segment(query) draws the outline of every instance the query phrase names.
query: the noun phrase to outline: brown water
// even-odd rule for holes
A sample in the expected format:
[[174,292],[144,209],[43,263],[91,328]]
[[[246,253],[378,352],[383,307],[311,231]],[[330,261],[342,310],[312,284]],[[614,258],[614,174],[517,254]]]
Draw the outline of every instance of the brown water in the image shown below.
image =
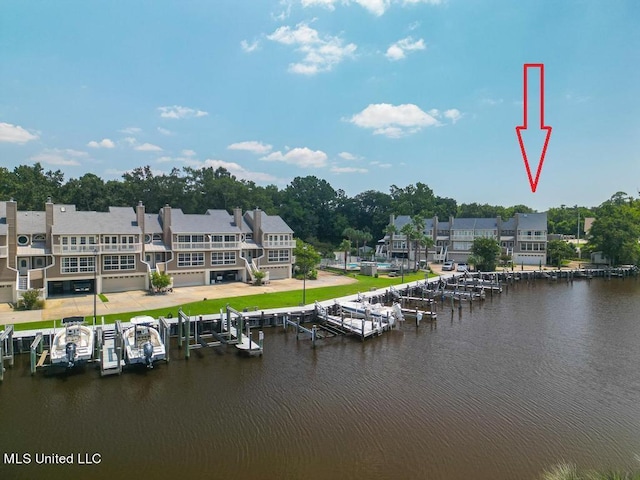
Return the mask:
[[[232,349],[196,351],[187,362],[174,347],[171,364],[102,379],[92,367],[72,376],[29,376],[28,355],[21,356],[0,387],[0,452],[31,453],[32,464],[9,466],[0,462],[0,479],[26,478],[165,479],[215,478],[296,479],[535,479],[543,469],[565,460],[583,467],[640,469],[640,281],[615,279],[552,284],[544,281],[511,289],[478,308],[439,312],[437,328],[425,323],[417,330],[409,325],[362,343],[352,339],[331,339],[312,350],[308,340],[296,342],[294,334],[272,329],[266,331],[264,358],[247,359],[236,356]],[[35,465],[35,454],[88,455],[98,452],[100,465],[72,465]]]

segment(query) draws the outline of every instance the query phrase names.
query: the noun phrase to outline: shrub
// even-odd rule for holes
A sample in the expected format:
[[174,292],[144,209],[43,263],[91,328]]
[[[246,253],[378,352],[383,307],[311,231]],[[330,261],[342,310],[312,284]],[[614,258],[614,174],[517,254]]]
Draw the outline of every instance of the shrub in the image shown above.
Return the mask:
[[39,291],[35,289],[31,289],[23,293],[21,299],[18,303],[18,308],[26,310],[30,310],[39,309],[43,308],[44,304],[44,300],[39,298]]

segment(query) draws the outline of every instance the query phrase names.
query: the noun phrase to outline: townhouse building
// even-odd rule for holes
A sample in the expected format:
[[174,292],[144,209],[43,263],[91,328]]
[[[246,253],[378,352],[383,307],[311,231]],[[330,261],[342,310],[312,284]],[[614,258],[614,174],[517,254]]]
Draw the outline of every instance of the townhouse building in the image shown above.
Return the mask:
[[102,293],[146,289],[150,286],[150,273],[156,270],[170,274],[174,287],[220,283],[228,281],[252,281],[256,271],[264,271],[266,281],[291,277],[295,243],[292,229],[278,216],[268,215],[258,209],[244,213],[238,208],[231,215],[225,210],[209,210],[203,214],[184,214],[182,210],[165,206],[157,214],[147,213],[141,202],[135,208],[111,206],[107,212],[79,211],[72,205],[54,204],[49,198],[43,211],[18,211],[16,201],[0,202],[0,302],[16,302],[23,290],[38,289],[43,297],[80,293]]
[[[472,252],[473,241],[477,238],[492,238],[499,242],[503,253],[509,255],[516,264],[537,265],[546,264],[547,228],[547,213],[524,213],[518,213],[507,221],[500,218],[457,218],[451,217],[446,221],[440,221],[437,216],[425,221],[424,235],[432,239],[434,246],[428,250],[428,261],[442,262],[448,260],[465,263]],[[389,259],[407,257],[406,235],[400,233],[403,226],[412,222],[411,216],[398,216],[390,215],[390,224],[395,225],[396,233],[386,236],[378,242],[376,253]],[[416,261],[416,255],[422,256],[417,260],[424,260],[424,249],[417,253],[412,244],[409,253],[411,261]]]

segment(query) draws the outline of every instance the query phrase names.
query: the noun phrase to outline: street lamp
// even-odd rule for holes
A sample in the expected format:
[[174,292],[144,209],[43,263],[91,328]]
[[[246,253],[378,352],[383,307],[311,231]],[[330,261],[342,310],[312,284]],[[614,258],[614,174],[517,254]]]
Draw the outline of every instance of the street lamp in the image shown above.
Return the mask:
[[303,305],[307,304],[306,303],[306,286],[307,266],[307,262],[306,262],[304,257],[306,257],[307,246],[305,245],[304,244],[303,249],[305,253],[303,257],[304,266],[303,281]]
[[94,326],[96,322],[97,304],[97,255],[98,253],[97,248],[94,247],[93,251],[94,257],[94,282],[93,286],[94,294],[94,303],[93,307],[94,313],[93,312]]

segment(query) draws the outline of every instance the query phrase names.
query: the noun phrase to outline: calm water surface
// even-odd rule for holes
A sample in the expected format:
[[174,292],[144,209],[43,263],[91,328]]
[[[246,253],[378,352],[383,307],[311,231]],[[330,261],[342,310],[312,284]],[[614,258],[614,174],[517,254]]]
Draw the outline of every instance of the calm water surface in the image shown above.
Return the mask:
[[187,362],[174,347],[171,364],[103,379],[92,367],[72,376],[29,376],[28,355],[21,355],[0,386],[0,452],[77,454],[100,453],[102,462],[96,466],[10,466],[0,463],[0,478],[135,478],[172,479],[208,478],[305,479],[538,479],[541,471],[564,460],[582,467],[640,469],[640,281],[615,279],[552,284],[545,281],[520,285],[472,310],[440,311],[436,328],[425,323],[417,330],[410,325],[363,343],[352,339],[331,339],[312,350],[308,340],[296,342],[294,334],[267,328],[264,358],[249,359],[237,357],[231,348],[195,351]]

